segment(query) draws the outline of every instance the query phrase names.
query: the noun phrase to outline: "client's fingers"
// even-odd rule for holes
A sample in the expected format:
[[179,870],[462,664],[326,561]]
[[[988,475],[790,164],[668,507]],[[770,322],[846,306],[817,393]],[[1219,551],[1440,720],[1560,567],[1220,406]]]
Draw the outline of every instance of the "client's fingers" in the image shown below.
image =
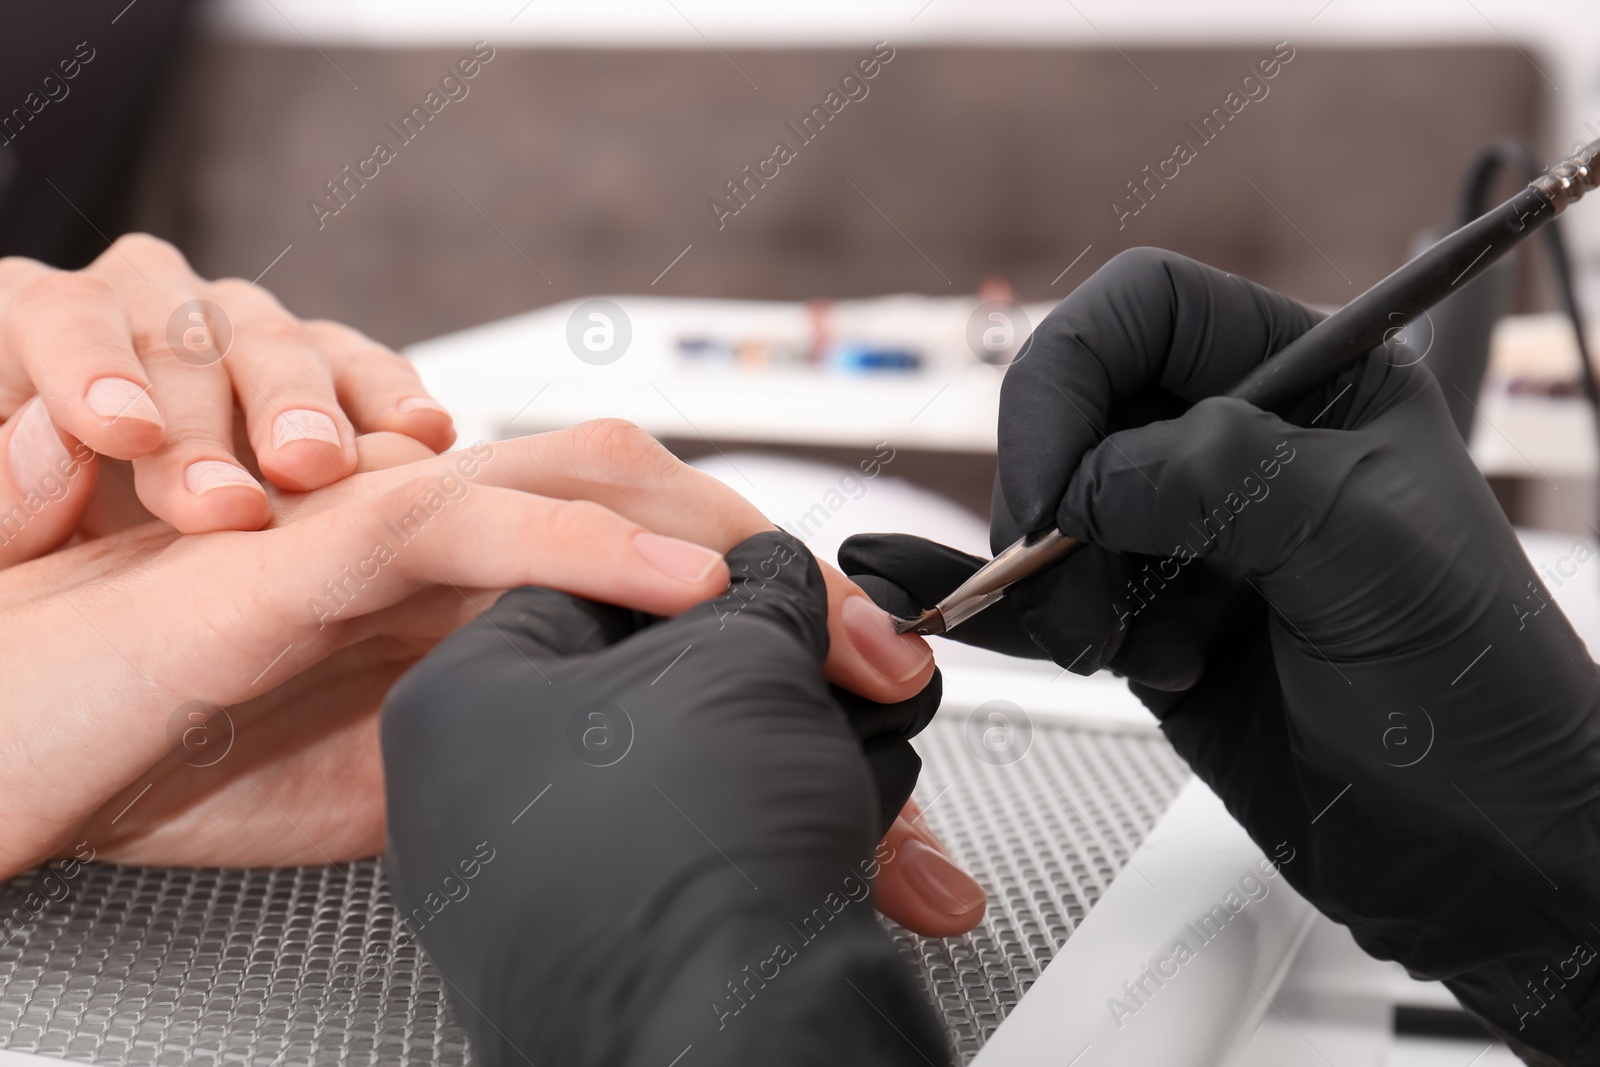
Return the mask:
[[[680,461],[638,427],[620,420],[599,420],[562,431],[484,445],[490,456],[478,465],[480,482],[518,488],[554,497],[593,500],[653,530],[726,552],[750,535],[775,529],[772,523],[733,489]],[[925,687],[934,669],[932,653],[922,637],[895,634],[891,620],[856,585],[826,563],[819,562],[829,594],[830,649],[825,669],[829,680],[873,700],[888,703],[906,699]]]
[[258,529],[270,519],[269,501],[262,486],[235,456],[230,383],[220,365],[194,366],[179,360],[159,339],[142,353],[147,371],[169,414],[167,439],[157,450],[134,461],[135,484],[139,499],[150,512],[184,533]]
[[399,433],[377,432],[356,437],[357,463],[356,474],[388,469],[435,458],[435,451],[413,438]]
[[916,803],[912,800],[892,825],[879,848],[880,866],[875,885],[876,906],[884,915],[922,936],[939,937],[957,936],[975,928],[986,912],[986,896],[981,886],[948,857],[941,842],[928,830]]
[[410,362],[351,327],[339,323],[319,320],[305,323],[308,333],[328,359],[341,406],[361,433],[389,431],[413,437],[435,451],[445,450],[456,438],[452,417],[427,391]]
[[926,686],[936,670],[933,655],[926,641],[917,635],[896,633],[893,618],[874,603],[861,588],[830,565],[818,562],[828,589],[829,631],[833,638],[825,666],[828,680],[878,703],[894,703],[915,696]]
[[0,465],[0,567],[7,567],[49,552],[70,537],[91,497],[97,473],[97,457],[92,450],[56,429],[42,400],[35,396],[0,428],[0,453],[6,461]]
[[238,403],[245,413],[252,448],[264,477],[281,488],[305,492],[342,479],[356,470],[355,432],[339,402],[329,361],[315,344],[308,330],[264,290],[240,279],[225,279],[212,284],[209,291],[227,309],[234,331],[226,362]]
[[[10,417],[37,391],[25,368],[9,349],[5,330],[0,329],[0,417]],[[0,256],[0,318],[4,318],[11,302],[38,279],[53,273],[55,269],[35,260],[19,256]]]
[[[663,615],[674,615],[723,591],[729,575],[720,553],[657,534],[592,502],[556,500],[496,487],[470,486],[417,464],[403,482],[261,532],[224,532],[176,540],[158,561],[118,584],[83,593],[83,609],[114,648],[138,648],[148,642],[150,601],[155,597],[174,618],[192,619],[207,651],[173,664],[161,683],[174,698],[206,700],[226,707],[252,697],[324,658],[334,650],[395,629],[388,610],[432,586],[469,592],[536,585]],[[151,740],[129,723],[129,745]],[[105,663],[113,679],[125,660]]]
[[36,279],[9,301],[5,317],[3,350],[42,396],[55,423],[97,452],[125,460],[148,454],[161,444],[167,425],[153,398],[149,378],[136,355],[124,304],[106,282],[85,273],[51,272]]
[[[275,531],[263,554],[267,573],[299,575],[297,583],[278,582],[280,606],[319,628],[383,609],[429,584],[485,589],[539,586],[668,616],[723,591],[729,574],[719,552],[653,532],[593,502],[559,500],[497,487],[469,484],[419,465],[405,482],[359,504],[337,508]],[[307,618],[307,593],[317,606]]]

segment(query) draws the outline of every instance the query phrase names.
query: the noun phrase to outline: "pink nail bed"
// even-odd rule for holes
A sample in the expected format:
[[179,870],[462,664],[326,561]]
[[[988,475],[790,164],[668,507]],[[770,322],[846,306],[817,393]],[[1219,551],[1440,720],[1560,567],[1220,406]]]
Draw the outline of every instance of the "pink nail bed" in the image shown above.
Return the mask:
[[199,495],[218,488],[245,486],[261,491],[261,485],[244,469],[228,462],[216,460],[201,460],[190,464],[185,471],[185,484],[190,492]]
[[658,570],[679,581],[693,583],[704,579],[723,559],[721,554],[690,542],[649,532],[641,532],[634,537],[635,548],[639,555]]
[[447,414],[446,410],[442,405],[428,397],[414,396],[405,398],[398,403],[397,409],[400,413],[405,414],[421,410],[438,412]]
[[841,607],[841,619],[853,645],[872,667],[895,682],[907,681],[921,671],[930,658],[930,653],[920,638],[897,634],[888,615],[864,596],[850,595]]
[[91,411],[103,418],[114,420],[125,418],[135,419],[161,426],[163,421],[146,388],[130,380],[117,377],[103,377],[92,383],[85,392],[85,403]]
[[281,413],[273,424],[273,446],[278,449],[297,441],[316,441],[339,447],[341,443],[338,428],[331,417],[321,412],[308,409],[292,409]]

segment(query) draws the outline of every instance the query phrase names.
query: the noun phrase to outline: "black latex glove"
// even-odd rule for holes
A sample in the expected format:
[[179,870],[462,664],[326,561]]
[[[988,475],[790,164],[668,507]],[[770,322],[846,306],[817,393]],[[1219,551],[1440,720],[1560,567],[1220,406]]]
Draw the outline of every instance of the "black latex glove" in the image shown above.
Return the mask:
[[[821,674],[828,644],[825,587],[811,554],[789,535],[769,532],[743,542],[727,556],[734,580],[728,595],[665,622],[539,588],[518,589],[437,647],[390,692],[381,720],[388,796],[388,871],[396,902],[447,981],[479,1063],[662,1067],[682,1065],[948,1064],[945,1039],[921,993],[874,914],[868,882],[888,856],[874,845],[906,797],[880,798],[861,738],[870,733],[880,754],[900,750],[938,705],[938,682],[906,705],[874,706],[855,698],[850,718]],[[896,768],[897,789],[909,790],[904,753],[874,762]]]
[[[1294,856],[1283,872],[1324,913],[1349,926],[1365,950],[1446,984],[1533,1064],[1600,1062],[1600,821],[1600,672],[1538,578],[1457,434],[1433,377],[1402,349],[1382,349],[1278,416],[1221,396],[1252,368],[1311,326],[1318,315],[1282,296],[1175,255],[1143,248],[1117,256],[1042,321],[1024,359],[1009,370],[1002,391],[993,546],[1050,525],[1094,545],[1027,581],[952,637],[1016,653],[1045,655],[1082,674],[1107,665],[1125,674],[1178,750],[1268,854]],[[917,607],[929,606],[983,562],[913,537],[877,535],[850,540],[840,553],[844,572],[896,584]]]

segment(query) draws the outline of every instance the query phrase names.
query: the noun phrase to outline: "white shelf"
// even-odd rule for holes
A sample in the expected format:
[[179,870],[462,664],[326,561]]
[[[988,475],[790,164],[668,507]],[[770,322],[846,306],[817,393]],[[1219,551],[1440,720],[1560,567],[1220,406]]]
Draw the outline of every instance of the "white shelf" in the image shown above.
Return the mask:
[[[918,345],[932,364],[922,372],[849,375],[799,368],[744,369],[694,365],[676,353],[677,338],[688,335],[802,337],[808,327],[805,304],[618,296],[610,298],[629,316],[633,336],[627,352],[610,365],[595,366],[576,358],[567,342],[567,322],[580,301],[567,302],[413,346],[408,351],[430,389],[457,417],[463,442],[548,431],[598,417],[624,417],[657,436],[759,443],[869,447],[883,440],[898,448],[994,453],[1002,370],[982,364],[964,349],[964,331],[976,299],[897,296],[837,305],[838,332]],[[1500,380],[1510,370],[1545,372],[1575,358],[1561,323],[1546,315],[1508,319],[1496,336],[1492,373],[1482,395],[1471,447],[1473,458],[1486,474],[1552,480],[1593,478],[1598,468],[1592,416],[1584,399],[1509,394]],[[1048,312],[1049,304],[1025,308],[1034,325]]]
[[1562,480],[1593,479],[1597,468],[1593,415],[1586,400],[1579,398],[1554,398],[1487,392],[1478,401],[1480,413],[1474,425],[1470,450],[1475,462],[1485,475],[1547,480],[1553,485]]
[[[808,329],[805,304],[614,296],[631,323],[632,337],[626,352],[610,365],[593,365],[578,358],[567,344],[568,321],[581,301],[571,301],[413,346],[407,350],[431,391],[455,415],[463,442],[541,432],[600,417],[625,417],[657,436],[728,441],[869,446],[886,440],[896,447],[993,454],[1001,372],[962,350],[966,320],[977,303],[975,299],[894,297],[836,305],[837,335],[915,344],[928,354],[932,365],[923,371],[847,374],[797,367],[754,369],[697,365],[677,354],[678,337],[702,334],[800,339]],[[1035,323],[1044,309],[1028,308]]]
[[526,0],[461,0],[447,5],[424,0],[220,0],[213,16],[218,27],[231,34],[300,45],[307,40],[324,45],[454,44],[483,35],[498,43],[705,48],[709,39],[721,47],[807,47],[860,44],[885,37],[896,43],[1081,44],[1103,47],[1109,35],[1119,44],[1231,44],[1288,38],[1296,43],[1481,41],[1502,44],[1502,28],[1537,46],[1596,26],[1594,5],[1572,0],[1554,0],[1532,7],[1514,0],[1480,0],[1471,6],[1448,0],[1297,0],[1230,0],[1199,5],[1183,0],[1154,0],[1141,6],[1098,0],[1063,5],[1052,0],[907,0],[862,4],[846,0],[760,5],[728,0],[686,0],[674,6],[651,0],[602,0],[580,5],[529,4]]

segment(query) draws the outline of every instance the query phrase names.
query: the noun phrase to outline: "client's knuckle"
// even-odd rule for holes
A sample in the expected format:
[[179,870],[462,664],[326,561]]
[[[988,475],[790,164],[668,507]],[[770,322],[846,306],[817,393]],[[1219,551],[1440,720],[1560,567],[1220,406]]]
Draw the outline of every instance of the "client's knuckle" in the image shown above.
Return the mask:
[[225,307],[229,315],[237,321],[249,322],[254,327],[257,322],[278,322],[291,327],[300,338],[305,338],[305,325],[288,312],[269,291],[241,278],[230,277],[216,280],[208,285],[206,292],[209,297]]
[[615,418],[603,418],[582,423],[566,431],[569,436],[568,465],[572,473],[587,480],[610,484],[634,484],[659,475],[665,470],[679,466],[679,461],[658,441],[632,422]]
[[147,233],[135,233],[122,234],[111,246],[111,251],[128,260],[171,269],[189,270],[189,264],[181,251],[167,241]]
[[35,260],[21,256],[0,256],[0,297],[9,292],[18,291],[36,278],[54,272],[53,269]]
[[107,301],[115,298],[114,289],[104,281],[94,276],[80,272],[48,272],[27,283],[15,299],[14,306],[19,314],[35,310],[41,305],[48,307],[58,307],[63,304],[74,304]]
[[409,367],[409,363],[386,346],[374,340],[355,328],[330,320],[305,320],[303,325],[308,334],[319,347],[331,354],[362,356]]
[[250,284],[242,279],[233,277],[224,277],[211,282],[209,288],[211,295],[221,301],[236,302],[242,297],[250,297]]
[[397,526],[403,521],[416,520],[426,523],[434,512],[429,505],[435,503],[434,498],[441,496],[440,476],[436,473],[419,471],[408,475],[400,481],[379,494],[374,508],[358,507],[354,509],[364,521],[381,528],[386,524]]
[[287,313],[277,309],[268,309],[260,313],[240,316],[239,326],[249,332],[250,338],[276,346],[310,349],[314,347],[310,336],[302,323]]
[[591,552],[596,548],[595,540],[615,524],[616,516],[600,504],[585,500],[566,500],[554,502],[540,521],[541,533],[545,539],[555,544],[582,546],[584,551]]

